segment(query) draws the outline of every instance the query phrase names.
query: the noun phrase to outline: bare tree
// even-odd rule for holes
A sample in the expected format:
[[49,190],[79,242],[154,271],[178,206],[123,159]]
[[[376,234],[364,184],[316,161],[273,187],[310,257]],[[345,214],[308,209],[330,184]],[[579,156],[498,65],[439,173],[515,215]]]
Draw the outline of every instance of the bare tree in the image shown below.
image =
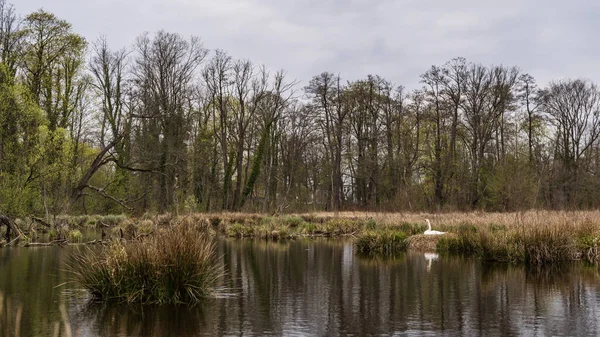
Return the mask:
[[325,138],[325,147],[329,157],[331,165],[330,182],[330,196],[326,205],[331,205],[334,211],[338,212],[341,208],[343,192],[342,166],[343,138],[348,110],[343,108],[343,91],[341,86],[339,77],[330,73],[325,72],[313,78],[305,89],[306,94],[311,98],[313,108],[319,112],[319,123],[322,128]]
[[189,41],[176,34],[159,31],[152,39],[147,33],[138,38],[136,46],[137,54],[133,75],[136,84],[143,88],[144,105],[141,114],[152,126],[155,141],[159,147],[160,156],[159,161],[160,173],[158,178],[159,190],[159,206],[163,211],[175,205],[177,189],[187,177],[187,142],[191,130],[190,125],[190,113],[187,103],[187,97],[191,96],[194,89],[192,85],[197,70],[207,54],[207,50],[203,46],[199,39],[193,36]]
[[210,98],[210,103],[213,114],[213,128],[215,135],[219,142],[221,150],[223,172],[222,201],[221,207],[224,209],[229,205],[229,197],[231,184],[232,168],[229,160],[228,137],[231,129],[230,122],[231,119],[228,106],[228,95],[227,91],[230,83],[231,58],[223,51],[217,50],[207,66],[204,70],[203,76]]
[[0,61],[7,66],[10,74],[14,77],[16,74],[20,52],[23,45],[22,42],[24,35],[24,31],[19,28],[21,28],[13,5],[7,3],[6,0],[0,0]]
[[584,158],[600,136],[600,92],[596,85],[585,80],[567,80],[551,83],[549,87],[544,93],[544,109],[550,116],[556,128],[556,154],[563,166],[565,172],[563,186],[568,202],[572,202],[576,199],[574,195]]
[[472,202],[473,206],[477,205],[485,188],[481,181],[482,175],[481,170],[488,145],[493,138],[495,131],[501,125],[504,114],[514,98],[512,90],[516,82],[518,72],[517,68],[508,68],[497,66],[488,68],[481,65],[470,64],[467,71],[463,89],[465,97],[462,107],[464,112],[465,126],[469,136],[467,140],[471,155],[472,193]]
[[92,45],[93,53],[88,67],[94,78],[92,84],[101,103],[101,117],[99,141],[101,149],[77,183],[71,194],[72,203],[82,197],[86,188],[97,192],[103,196],[117,202],[128,209],[125,201],[109,194],[105,188],[90,185],[90,179],[101,167],[111,162],[116,163],[119,169],[129,165],[129,146],[132,115],[124,112],[124,70],[127,63],[127,54],[126,50],[111,51],[105,38],[102,38]]
[[530,163],[535,163],[534,151],[535,133],[536,125],[540,124],[540,116],[538,111],[543,102],[540,96],[540,91],[537,87],[535,80],[530,74],[523,74],[519,77],[517,91],[517,96],[525,112],[526,124],[526,130],[528,142],[529,160]]

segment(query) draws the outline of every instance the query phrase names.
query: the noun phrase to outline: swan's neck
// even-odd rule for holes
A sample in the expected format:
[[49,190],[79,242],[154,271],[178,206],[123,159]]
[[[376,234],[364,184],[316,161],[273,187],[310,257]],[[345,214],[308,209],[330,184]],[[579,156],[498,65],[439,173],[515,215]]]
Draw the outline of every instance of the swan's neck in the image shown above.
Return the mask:
[[427,224],[429,232],[430,230],[431,232],[432,228],[430,224],[430,222],[428,219]]

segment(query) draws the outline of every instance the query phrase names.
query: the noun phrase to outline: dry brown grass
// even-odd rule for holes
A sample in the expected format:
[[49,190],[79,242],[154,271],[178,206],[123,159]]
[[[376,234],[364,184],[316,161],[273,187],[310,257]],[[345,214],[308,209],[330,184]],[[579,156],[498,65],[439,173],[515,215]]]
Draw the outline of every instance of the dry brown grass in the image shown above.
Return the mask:
[[[438,226],[455,226],[467,223],[475,225],[487,225],[492,223],[500,225],[511,226],[530,226],[549,225],[565,227],[575,227],[592,223],[600,225],[600,211],[535,211],[504,213],[470,212],[438,213],[387,213],[365,212],[340,212],[338,216],[346,218],[360,218],[367,219],[371,218],[375,220],[379,223],[388,224],[396,224],[404,222],[413,223],[424,223],[426,218],[430,219],[436,230]],[[316,217],[333,217],[335,213],[329,212],[310,213]]]
[[[600,211],[539,211],[503,213],[468,212],[464,213],[386,213],[364,212],[341,212],[337,215],[330,212],[320,212],[305,214],[285,215],[289,217],[299,217],[314,225],[310,233],[337,232],[332,224],[345,224],[338,229],[344,231],[343,227],[351,228],[347,232],[359,236],[367,229],[386,229],[404,232],[409,236],[421,233],[424,229],[425,219],[430,219],[434,229],[450,233],[441,238],[422,240],[415,238],[410,238],[413,242],[410,248],[430,250],[435,244],[438,249],[475,255],[486,260],[514,262],[522,262],[539,265],[583,258],[593,262],[600,261]],[[249,232],[265,217],[258,214],[222,213],[201,215],[209,219],[219,219],[223,223],[245,224],[243,228]]]
[[[444,240],[435,240],[443,243],[443,250],[473,254],[487,260],[529,262],[538,264],[583,258],[595,262],[600,261],[600,211],[554,211],[534,210],[525,212],[501,213],[471,212],[437,213],[389,213],[367,212],[319,212],[273,216],[254,213],[196,213],[177,216],[170,214],[148,215],[146,222],[152,221],[155,226],[174,226],[183,224],[211,228],[231,237],[247,237],[267,239],[283,239],[307,236],[354,236],[359,237],[368,231],[379,230],[402,232],[408,237],[420,234],[425,230],[425,218],[430,219],[435,230],[456,234],[456,236],[446,235]],[[411,248],[428,250],[433,246],[434,242],[425,243],[413,238],[414,242]]]
[[408,249],[416,251],[425,252],[436,252],[439,241],[443,238],[456,237],[456,234],[452,233],[448,233],[444,235],[423,235],[421,234],[412,236],[407,239],[408,245]]
[[[457,226],[467,223],[476,226],[494,224],[510,227],[551,226],[559,226],[563,228],[576,228],[592,224],[600,227],[600,210],[594,211],[554,211],[534,210],[534,211],[503,213],[475,212],[431,213],[391,213],[369,212],[339,212],[337,216],[332,212],[322,212],[287,214],[287,216],[297,216],[319,220],[325,220],[338,217],[364,220],[373,219],[379,224],[392,225],[403,223],[425,224],[426,217],[431,220],[434,229],[441,229],[451,226]],[[267,216],[263,214],[253,213],[238,213],[225,212],[221,213],[215,213],[195,214],[188,216],[195,220],[204,219],[208,220],[217,218],[233,221],[256,220]],[[163,219],[170,216],[159,216]]]
[[176,227],[164,229],[142,240],[136,240],[124,243],[118,241],[99,252],[89,250],[80,255],[75,255],[70,263],[71,270],[75,281],[89,291],[96,300],[149,304],[196,304],[212,294],[213,288],[221,274],[221,267],[216,261],[216,247],[212,237],[200,228],[182,225]]

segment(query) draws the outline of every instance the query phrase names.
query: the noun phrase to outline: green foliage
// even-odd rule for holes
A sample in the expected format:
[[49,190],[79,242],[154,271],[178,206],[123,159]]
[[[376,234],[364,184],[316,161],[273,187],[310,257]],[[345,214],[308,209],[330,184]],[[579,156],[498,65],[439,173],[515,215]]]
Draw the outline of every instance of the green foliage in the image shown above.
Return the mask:
[[496,166],[494,170],[490,175],[489,184],[486,201],[489,209],[503,211],[512,211],[525,208],[529,208],[533,206],[535,202],[536,184],[536,177],[535,172],[528,161],[521,159],[517,159],[512,156],[508,156],[504,162]]
[[82,233],[78,230],[71,230],[69,233],[69,238],[70,242],[77,243],[81,243],[83,239],[83,237]]
[[54,241],[59,240],[57,241],[65,240],[69,238],[69,231],[68,226],[56,226],[48,231],[48,237],[50,241]]
[[304,224],[298,227],[298,229],[301,234],[310,235],[318,234],[318,233],[322,231],[320,230],[318,225],[314,223],[309,222],[305,222]]
[[244,188],[242,195],[241,206],[243,206],[246,200],[253,190],[256,182],[260,173],[263,160],[265,153],[267,143],[269,139],[271,124],[269,123],[264,129],[261,134],[257,151],[252,166],[251,172],[246,185]]
[[33,208],[39,207],[40,194],[35,183],[41,169],[40,158],[43,152],[43,134],[39,131],[43,129],[43,120],[41,111],[32,101],[27,93],[26,89],[14,82],[9,74],[6,66],[0,63],[0,179],[0,211],[12,216],[23,216]]

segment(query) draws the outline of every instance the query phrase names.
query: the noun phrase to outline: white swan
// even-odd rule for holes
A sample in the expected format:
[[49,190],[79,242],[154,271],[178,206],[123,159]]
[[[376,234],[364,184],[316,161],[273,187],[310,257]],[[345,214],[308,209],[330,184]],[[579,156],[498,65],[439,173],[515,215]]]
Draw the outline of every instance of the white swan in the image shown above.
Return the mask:
[[432,228],[429,219],[425,219],[427,223],[428,227],[428,231],[427,229],[424,233],[426,235],[441,235],[445,234],[445,232],[437,231],[432,230]]

